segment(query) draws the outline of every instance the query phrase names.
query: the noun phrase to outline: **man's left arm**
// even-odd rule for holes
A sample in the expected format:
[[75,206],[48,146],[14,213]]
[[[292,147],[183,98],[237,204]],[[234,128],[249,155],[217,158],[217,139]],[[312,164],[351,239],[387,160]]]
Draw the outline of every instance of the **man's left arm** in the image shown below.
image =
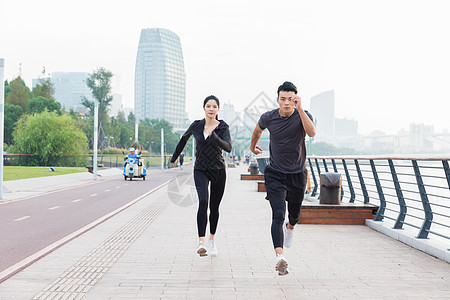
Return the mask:
[[301,98],[297,95],[295,95],[293,99],[294,102],[300,116],[302,123],[303,126],[306,133],[309,137],[314,137],[316,134],[316,130],[315,126],[313,122],[303,108],[302,109]]

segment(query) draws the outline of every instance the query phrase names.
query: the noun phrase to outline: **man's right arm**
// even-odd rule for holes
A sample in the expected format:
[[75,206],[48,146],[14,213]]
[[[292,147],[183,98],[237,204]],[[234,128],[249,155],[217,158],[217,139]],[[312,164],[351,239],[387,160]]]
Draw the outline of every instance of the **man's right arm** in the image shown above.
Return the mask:
[[263,129],[260,128],[259,123],[257,123],[253,132],[251,141],[250,150],[256,155],[260,154],[263,152],[261,148],[258,145],[257,147],[257,143],[261,137],[262,133],[263,133]]

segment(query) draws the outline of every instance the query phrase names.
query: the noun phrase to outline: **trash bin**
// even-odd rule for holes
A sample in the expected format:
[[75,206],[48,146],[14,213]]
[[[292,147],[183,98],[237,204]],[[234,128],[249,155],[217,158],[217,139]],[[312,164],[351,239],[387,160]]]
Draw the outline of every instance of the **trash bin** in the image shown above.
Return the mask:
[[320,174],[320,204],[340,204],[341,192],[342,179],[341,174],[337,173],[328,172]]
[[250,164],[250,175],[258,175],[259,173],[258,165],[256,161],[252,161]]

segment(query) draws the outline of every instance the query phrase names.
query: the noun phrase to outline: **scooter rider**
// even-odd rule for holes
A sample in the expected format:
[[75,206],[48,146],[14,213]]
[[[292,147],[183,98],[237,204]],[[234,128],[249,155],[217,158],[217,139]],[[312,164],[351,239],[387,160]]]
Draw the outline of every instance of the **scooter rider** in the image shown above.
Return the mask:
[[126,163],[125,175],[129,177],[129,173],[131,165],[129,162],[129,159],[134,159],[134,161],[132,166],[134,171],[136,172],[138,168],[137,161],[138,163],[138,156],[135,152],[135,148],[132,147],[128,150],[131,152],[127,154],[124,159]]

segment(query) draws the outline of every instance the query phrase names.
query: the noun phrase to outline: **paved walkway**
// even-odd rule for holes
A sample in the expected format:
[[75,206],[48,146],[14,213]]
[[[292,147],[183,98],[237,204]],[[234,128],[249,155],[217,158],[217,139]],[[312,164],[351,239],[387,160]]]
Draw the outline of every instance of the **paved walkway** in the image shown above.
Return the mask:
[[222,205],[216,243],[219,253],[218,257],[199,257],[195,252],[197,244],[195,219],[196,213],[195,193],[190,170],[181,171],[177,180],[156,191],[129,208],[85,234],[58,249],[0,285],[0,299],[237,299],[450,299],[450,264],[419,251],[364,226],[320,225],[297,225],[293,246],[284,252],[289,265],[289,275],[281,277],[274,271],[274,256],[270,236],[271,211],[263,193],[256,192],[256,182],[239,181],[239,174],[246,171],[243,166],[228,170],[228,183]]

